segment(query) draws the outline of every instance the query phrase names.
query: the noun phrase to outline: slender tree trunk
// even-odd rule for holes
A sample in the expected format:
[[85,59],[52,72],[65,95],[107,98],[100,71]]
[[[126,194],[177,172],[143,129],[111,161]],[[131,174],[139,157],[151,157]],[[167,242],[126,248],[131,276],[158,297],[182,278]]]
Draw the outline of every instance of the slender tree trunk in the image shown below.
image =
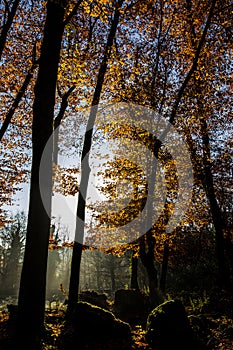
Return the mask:
[[[0,37],[0,59],[1,61],[2,54],[5,46],[8,33],[12,25],[16,12],[20,2],[20,0],[15,0],[11,8],[9,11],[7,19],[4,25],[3,25]],[[9,4],[9,1],[8,2]]]
[[120,7],[122,6],[123,0],[118,1],[118,2],[108,37],[103,59],[100,66],[95,90],[92,102],[92,107],[89,118],[83,146],[81,161],[81,173],[80,190],[78,200],[76,223],[75,240],[73,250],[70,281],[68,305],[68,309],[67,310],[68,314],[72,311],[74,306],[78,300],[78,295],[81,259],[84,234],[85,213],[87,189],[88,185],[90,172],[89,161],[89,152],[91,148],[93,129],[98,109],[98,103],[99,103],[105,75],[107,68],[108,59],[109,59],[120,16]]
[[[224,248],[225,244],[224,239],[224,225],[221,210],[218,204],[215,193],[213,176],[211,170],[211,164],[210,143],[207,124],[205,117],[201,116],[200,118],[201,126],[202,137],[203,147],[203,157],[204,173],[203,182],[207,198],[209,203],[214,227],[215,231],[216,243],[216,254],[218,262],[219,274],[219,283],[223,286],[227,286],[229,282],[229,270],[226,262]],[[203,112],[201,103],[201,112]]]
[[[202,88],[200,84],[200,79],[196,78],[198,96],[200,97],[198,100],[202,138],[203,152],[203,161],[204,171],[202,171],[202,167],[197,159],[198,155],[193,147],[191,151],[195,171],[205,190],[207,199],[209,203],[212,218],[215,230],[216,242],[216,254],[218,262],[219,274],[219,283],[222,285],[228,285],[229,277],[229,273],[224,254],[224,231],[223,233],[224,225],[221,210],[216,199],[214,185],[213,176],[211,170],[211,164],[210,143],[207,124],[206,120],[204,116],[205,113],[201,99],[202,93]],[[213,0],[210,9],[207,21],[200,41],[196,51],[197,60],[200,55],[203,44],[214,13],[214,9],[216,4],[216,0]],[[186,4],[188,12],[188,18],[191,29],[191,40],[194,51],[195,49],[195,41],[196,37],[192,15],[191,2],[187,0]],[[196,61],[196,66],[193,72],[193,74],[198,67],[198,61]],[[188,141],[192,143],[191,137]]]
[[169,249],[169,247],[167,243],[165,243],[164,246],[163,259],[162,264],[162,268],[160,282],[160,290],[163,292],[165,292],[166,286],[167,268],[168,268]]
[[231,268],[232,271],[231,271],[233,274],[233,244],[231,240],[230,233],[231,232],[228,232],[226,237],[225,240],[225,247],[226,251],[229,261]]
[[71,94],[75,89],[75,85],[74,85],[68,89],[66,93],[64,93],[61,97],[62,99],[59,112],[57,116],[54,120],[53,126],[54,130],[53,135],[53,161],[54,165],[57,165],[58,155],[58,143],[59,131],[59,127],[64,117],[66,110],[68,106],[68,99]]
[[130,284],[130,288],[134,289],[139,290],[138,279],[138,257],[135,257],[134,255],[134,251],[132,251],[131,262],[131,269],[130,273],[131,279]]
[[148,277],[149,285],[150,302],[152,307],[156,306],[158,302],[158,296],[157,292],[158,288],[158,272],[154,264],[154,250],[156,242],[151,231],[151,230],[147,232],[147,234],[140,239],[140,257],[143,264],[146,269]]
[[7,129],[16,110],[17,109],[20,102],[25,93],[30,82],[36,67],[37,67],[38,63],[37,61],[34,61],[26,76],[24,81],[18,92],[14,101],[12,105],[7,113],[3,123],[0,130],[0,141],[1,141]]
[[[44,31],[44,36],[41,53],[38,76],[35,88],[35,96],[33,108],[33,124],[32,133],[33,153],[31,175],[30,200],[26,243],[24,259],[22,271],[18,305],[19,311],[18,319],[19,335],[25,349],[36,349],[43,325],[44,317],[47,261],[50,224],[50,219],[45,209],[51,210],[52,176],[52,147],[48,152],[46,173],[39,184],[39,179],[40,163],[44,148],[53,130],[53,122],[55,99],[57,73],[60,55],[60,50],[64,26],[63,23],[65,9],[54,1],[49,0],[47,4],[47,16]],[[47,195],[43,202],[40,193],[40,184]]]
[[159,304],[158,299],[158,285],[157,270],[154,265],[154,260],[149,260],[146,265],[145,267],[146,267],[148,275],[149,285],[150,299],[151,307],[155,307]]

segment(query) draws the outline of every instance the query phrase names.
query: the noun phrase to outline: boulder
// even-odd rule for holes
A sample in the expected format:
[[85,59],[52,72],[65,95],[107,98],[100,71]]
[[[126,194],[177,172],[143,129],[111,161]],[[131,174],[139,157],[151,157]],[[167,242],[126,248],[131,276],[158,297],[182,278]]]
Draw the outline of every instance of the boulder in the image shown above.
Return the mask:
[[79,301],[86,302],[87,302],[93,305],[98,306],[102,308],[107,310],[109,309],[109,305],[107,301],[107,296],[104,294],[98,294],[97,292],[93,291],[81,291],[79,294]]
[[122,349],[126,350],[131,349],[131,330],[129,325],[115,318],[115,316],[110,312],[85,302],[79,302],[76,306],[68,321],[67,321],[59,341],[59,349],[64,350],[76,350],[89,349],[94,350],[101,349],[105,350],[109,349],[116,350]]
[[146,339],[153,349],[158,350],[168,350],[172,349],[187,350],[195,350],[199,349],[199,347],[196,340],[190,324],[184,307],[181,301],[177,300],[172,300],[164,303],[160,305],[153,310],[148,317],[146,331]]
[[18,305],[12,304],[7,304],[7,307],[9,315],[9,321],[11,321],[15,322],[17,320],[18,312]]
[[115,299],[113,309],[115,315],[124,321],[130,323],[131,325],[135,325],[139,323],[143,323],[144,320],[145,322],[149,312],[149,298],[138,290],[132,289],[122,289],[115,292]]

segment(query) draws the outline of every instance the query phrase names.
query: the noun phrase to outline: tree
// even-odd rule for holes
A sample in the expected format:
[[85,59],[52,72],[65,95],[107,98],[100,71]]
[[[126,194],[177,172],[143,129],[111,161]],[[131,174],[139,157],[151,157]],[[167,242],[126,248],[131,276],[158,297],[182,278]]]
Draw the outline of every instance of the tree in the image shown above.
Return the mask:
[[138,279],[138,257],[136,256],[134,251],[132,251],[131,262],[131,275],[130,288],[134,289],[139,290]]
[[[202,156],[201,165],[198,161],[198,157],[197,148],[192,148],[193,141],[189,137],[189,142],[196,176],[200,179],[208,200],[215,232],[216,242],[216,253],[219,269],[219,283],[226,286],[229,285],[229,273],[225,255],[224,240],[224,226],[222,213],[217,201],[216,194],[216,190],[214,184],[214,178],[211,167],[211,152],[210,135],[208,129],[208,118],[211,120],[210,114],[214,114],[216,109],[215,105],[219,103],[218,99],[210,103],[204,102],[203,96],[209,96],[212,101],[212,96],[210,94],[210,88],[207,81],[211,75],[213,69],[210,65],[210,59],[207,60],[201,51],[199,53],[199,65],[197,61],[195,70],[192,73],[192,98],[196,99],[196,115],[197,121],[195,122],[199,125],[202,145],[201,148]],[[211,48],[215,45],[212,41],[213,39],[213,33],[210,27],[211,21],[214,15],[214,10],[216,5],[214,1],[212,2],[205,28],[198,46],[196,44],[197,40],[193,17],[191,11],[190,2],[187,0],[187,9],[189,17],[189,25],[191,29],[190,36],[191,45],[193,49],[197,46],[197,53],[200,45],[210,45],[209,41],[211,41]],[[222,3],[219,6],[219,21],[222,22]],[[208,26],[210,33],[208,37],[207,33]],[[223,37],[222,42],[229,41],[224,38]],[[228,23],[228,19],[226,17],[224,22]]]
[[18,304],[19,336],[26,349],[38,346],[37,341],[43,326],[45,299],[46,272],[49,239],[50,219],[46,211],[51,205],[52,183],[52,149],[50,150],[47,160],[47,168],[42,180],[47,192],[46,202],[42,202],[39,177],[40,163],[44,148],[50,136],[52,135],[56,85],[61,43],[64,27],[64,21],[66,2],[59,2],[48,0],[47,7],[47,14],[42,45],[38,75],[35,87],[35,97],[33,107],[33,125],[32,134],[33,152],[31,176],[30,199],[25,254],[22,271]]
[[[195,180],[195,186],[203,186],[203,182],[206,177],[205,173],[208,169],[209,179],[204,187],[208,189],[205,196],[210,199],[209,193],[214,191],[212,175],[210,171],[211,162],[207,168],[204,163],[210,159],[210,145],[208,139],[207,127],[203,133],[203,125],[201,132],[205,138],[200,136],[200,124],[194,120],[194,116],[189,116],[194,110],[199,95],[195,92],[191,94],[195,89],[195,80],[197,75],[204,77],[212,77],[211,84],[216,85],[217,72],[213,73],[213,69],[210,65],[210,59],[216,69],[213,51],[219,57],[219,52],[223,52],[224,60],[227,60],[228,53],[225,55],[221,48],[228,47],[229,40],[222,33],[223,39],[218,41],[218,49],[213,49],[210,54],[206,54],[216,45],[214,39],[216,31],[215,22],[217,21],[220,27],[224,26],[223,31],[229,33],[229,18],[225,12],[228,7],[219,2],[213,1],[209,4],[201,4],[201,8],[196,2],[185,1],[178,5],[171,2],[166,7],[162,0],[158,6],[147,7],[147,26],[144,31],[143,23],[135,11],[137,35],[143,33],[140,44],[136,45],[126,34],[122,40],[125,45],[118,45],[115,65],[119,64],[119,80],[114,79],[115,70],[111,68],[106,78],[110,85],[114,100],[132,101],[153,107],[157,110],[181,131],[188,144],[193,165]],[[220,212],[213,216],[213,223],[217,224],[216,241],[217,255],[219,263],[220,275],[227,277],[224,268],[224,254],[223,235],[217,222],[221,216]],[[155,229],[152,235],[153,239],[148,239],[146,252],[151,251],[151,267],[154,263],[154,252],[160,240],[164,242],[165,259],[163,266],[163,273],[167,268],[167,244],[172,245],[173,237],[168,237],[164,240],[158,237]],[[213,101],[214,91],[204,90],[202,86],[201,92],[204,97],[206,106],[209,97],[214,108],[220,101]],[[204,204],[199,209],[199,221],[201,222],[206,209]],[[205,145],[206,159],[199,155],[203,151],[201,144]],[[208,56],[208,69],[203,59],[204,56]],[[164,288],[164,273],[161,277],[162,288]],[[158,36],[155,42],[152,33]],[[115,218],[119,221],[118,213],[115,213]],[[188,36],[187,25],[191,29]],[[153,276],[158,276],[155,269]],[[130,45],[131,51],[126,51]],[[139,77],[138,71],[140,71],[141,77]],[[106,212],[105,217],[110,216]],[[120,91],[116,85],[120,86]],[[157,281],[153,284],[157,286]],[[153,38],[153,42],[149,41]]]
[[116,9],[112,20],[111,27],[109,32],[104,54],[102,61],[100,65],[95,89],[91,106],[92,107],[89,118],[85,135],[81,159],[81,171],[80,190],[78,200],[76,224],[75,239],[73,250],[70,281],[68,305],[68,313],[70,313],[78,299],[79,280],[82,249],[82,245],[84,236],[85,212],[86,202],[86,197],[90,171],[88,162],[89,158],[89,153],[92,142],[92,134],[101,94],[108,62],[110,56],[120,16],[120,10],[124,0],[119,0],[116,5]]
[[[137,258],[141,255],[141,260],[147,268],[152,300],[156,297],[156,287],[165,290],[166,270],[173,266],[178,269],[181,265],[178,255],[183,257],[188,266],[195,265],[188,254],[195,253],[204,259],[204,266],[212,260],[215,243],[221,277],[225,285],[230,274],[224,267],[232,263],[232,205],[230,196],[232,167],[230,133],[232,129],[230,102],[232,83],[229,77],[231,32],[230,1],[214,0],[207,2],[185,0],[179,1],[126,1],[119,11],[124,13],[116,35],[107,41],[106,33],[112,24],[116,2],[97,1],[85,1],[76,17],[71,18],[80,2],[70,1],[63,22],[66,26],[57,81],[57,94],[54,107],[56,64],[53,54],[58,52],[55,39],[63,29],[57,30],[46,55],[43,45],[35,94],[33,132],[33,164],[28,232],[28,241],[24,263],[29,267],[29,256],[32,261],[32,269],[38,268],[39,279],[33,276],[33,290],[27,279],[30,271],[27,267],[23,273],[20,297],[20,313],[24,308],[22,301],[26,296],[29,300],[28,313],[30,306],[37,318],[40,310],[40,320],[37,324],[42,323],[44,277],[47,254],[49,223],[39,198],[37,172],[42,151],[54,127],[59,125],[65,114],[76,115],[74,123],[82,123],[81,106],[93,105],[93,110],[84,141],[81,188],[79,199],[78,215],[82,222],[76,229],[82,243],[86,201],[86,190],[89,174],[88,154],[93,142],[92,130],[98,103],[121,101],[132,102],[150,107],[175,126],[187,143],[193,166],[194,181],[192,202],[184,218],[174,232],[166,235],[166,225],[169,215],[165,211],[160,223],[152,227],[141,240],[114,250],[115,255],[134,250],[132,267],[136,267]],[[34,1],[23,8],[24,2],[20,2],[13,21],[8,28],[1,64],[1,98],[3,102],[1,110],[1,147],[4,151],[1,164],[1,203],[8,203],[18,184],[26,178],[26,167],[31,155],[24,149],[30,149],[30,119],[33,89],[41,42],[44,13],[41,1]],[[134,197],[128,209],[118,212],[113,202],[113,215],[106,211],[99,218],[99,223],[120,225],[135,218],[146,202],[146,185],[143,193],[133,189]],[[136,180],[136,174],[141,185],[145,185],[145,178],[130,160],[120,159],[115,173],[130,182],[130,174]],[[71,302],[76,303],[80,260],[83,247],[76,242],[74,250],[73,279]],[[60,188],[72,181],[66,189],[66,194],[80,190],[76,174],[78,169],[64,169]],[[139,133],[124,129],[122,134],[131,134],[129,151],[134,151],[132,144],[137,136],[147,148],[150,137],[141,138]],[[0,8],[10,16],[12,8],[7,10],[7,6],[17,1],[3,1]],[[117,288],[114,262],[111,272],[113,288]],[[63,2],[49,0],[48,7],[58,7]],[[77,140],[75,146],[80,143],[80,137],[70,131],[70,137]],[[48,209],[50,205],[51,184],[48,179]],[[50,155],[48,161],[48,178],[52,174]],[[42,234],[41,243],[35,242],[35,236]],[[93,286],[101,286],[100,277],[96,283],[92,277]],[[97,253],[96,270],[100,269],[99,255]],[[90,244],[97,238],[98,232],[90,238]],[[4,27],[10,17],[3,16]],[[35,12],[31,15],[29,6],[34,7]],[[131,284],[137,287],[136,277]],[[61,101],[60,112],[55,111]],[[51,116],[54,108],[57,118]],[[36,294],[40,295],[38,306]],[[89,271],[94,271],[94,262]],[[94,216],[99,215],[95,207]],[[55,151],[53,160],[57,163]],[[44,75],[50,80],[48,85]],[[34,15],[41,10],[40,16]],[[24,34],[28,27],[27,38]],[[132,181],[133,187],[137,181]]]
[[[31,137],[31,120],[32,115],[31,111],[34,82],[34,77],[38,63],[38,59],[40,47],[40,37],[42,30],[44,15],[44,6],[38,0],[24,4],[22,1],[18,2],[17,12],[15,13],[11,27],[7,34],[2,55],[0,70],[1,82],[1,87],[0,91],[2,105],[1,103],[0,119],[1,123],[0,132],[1,143],[0,144],[1,152],[4,153],[4,159],[1,163],[1,169],[0,176],[1,188],[0,195],[1,199],[0,218],[3,225],[6,220],[7,212],[3,205],[11,205],[13,195],[17,193],[21,186],[22,182],[27,182],[29,177]],[[10,10],[17,1],[2,1],[0,7],[3,11],[3,2],[7,8],[4,15],[9,15]],[[2,29],[5,24],[2,23]]]

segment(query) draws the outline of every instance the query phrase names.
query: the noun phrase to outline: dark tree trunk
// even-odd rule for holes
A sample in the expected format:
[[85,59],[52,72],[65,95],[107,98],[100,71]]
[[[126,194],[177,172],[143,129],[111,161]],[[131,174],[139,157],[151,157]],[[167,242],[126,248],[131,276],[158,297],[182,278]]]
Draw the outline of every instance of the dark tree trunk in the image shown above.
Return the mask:
[[231,240],[230,233],[229,231],[227,234],[227,237],[225,239],[225,246],[226,252],[228,257],[232,272],[233,274],[233,244]]
[[[209,204],[215,230],[216,242],[216,254],[218,262],[219,274],[219,283],[223,286],[227,286],[229,282],[229,272],[225,257],[224,248],[224,225],[221,210],[216,199],[214,185],[213,176],[211,170],[210,143],[207,124],[206,120],[203,116],[205,113],[202,102],[199,98],[198,103],[200,116],[200,120],[202,136],[203,150],[203,161],[204,171],[202,171],[201,167],[196,160],[198,156],[196,151],[195,154],[193,164],[197,166],[195,170],[199,179],[203,184]],[[192,75],[198,67],[198,59],[200,55],[202,47],[205,41],[207,31],[211,23],[212,18],[214,14],[215,6],[217,1],[213,0],[210,9],[203,33],[198,45],[193,64],[179,92],[176,103],[173,109],[170,121],[173,123],[179,103],[185,89]],[[195,42],[196,36],[191,15],[191,5],[190,1],[187,1],[186,6],[187,6],[189,22],[191,26],[192,32],[191,36],[192,40],[193,49],[195,49]],[[202,88],[200,84],[200,80],[196,79],[197,85],[197,91],[199,96],[202,96]]]
[[63,23],[65,9],[54,1],[50,0],[47,5],[47,16],[44,31],[44,36],[41,53],[38,76],[35,88],[35,96],[33,108],[33,121],[32,134],[33,152],[31,176],[30,199],[28,221],[26,244],[22,271],[18,305],[19,311],[18,319],[19,335],[23,343],[24,349],[35,349],[43,327],[45,300],[46,276],[50,223],[50,219],[45,209],[51,210],[52,176],[52,148],[48,151],[46,175],[43,176],[41,183],[44,193],[46,190],[46,197],[43,202],[40,193],[39,174],[41,158],[46,144],[53,131],[53,122],[55,99],[57,73],[59,61],[61,44],[64,26]]
[[157,294],[158,286],[158,273],[156,267],[155,269],[154,260],[154,250],[156,242],[151,231],[152,230],[148,231],[140,240],[140,256],[142,263],[146,269],[148,277],[149,285],[150,302],[152,307],[155,307],[158,303],[158,292]]
[[134,256],[134,251],[132,252],[131,261],[131,268],[130,275],[131,279],[130,284],[130,288],[134,289],[139,290],[138,279],[138,257]]
[[165,292],[166,286],[166,280],[168,264],[169,252],[169,247],[167,243],[165,243],[164,246],[163,259],[162,264],[162,268],[160,282],[160,290],[163,292]]
[[59,127],[61,123],[64,118],[65,113],[68,106],[68,99],[71,94],[75,89],[75,87],[74,85],[68,89],[67,92],[60,96],[62,98],[59,112],[57,116],[54,120],[53,126],[54,130],[53,135],[53,161],[54,165],[57,165],[58,155],[58,141],[59,131]]
[[2,56],[2,55],[6,42],[7,36],[12,24],[18,7],[20,2],[20,0],[15,0],[11,8],[9,11],[7,19],[4,25],[3,25],[0,37],[0,61]]
[[156,307],[159,303],[158,298],[158,284],[157,271],[154,265],[154,262],[152,265],[152,261],[148,261],[148,262],[146,265],[147,272],[148,274],[149,286],[150,298],[150,302],[152,307]]
[[[211,164],[210,143],[207,123],[205,117],[200,117],[202,137],[203,149],[203,158],[204,172],[203,183],[209,204],[215,231],[216,243],[216,254],[218,263],[219,273],[219,282],[221,286],[227,286],[229,282],[229,270],[226,262],[224,248],[224,226],[221,209],[218,204],[215,193],[213,176],[211,170]],[[202,103],[199,100],[200,110],[202,114],[203,112]]]
[[7,113],[3,123],[0,130],[0,141],[1,141],[7,129],[16,110],[17,109],[20,102],[25,93],[33,75],[34,71],[38,64],[38,62],[36,61],[34,61],[26,76],[24,81],[18,92],[14,101],[11,107]]
[[78,295],[80,272],[81,257],[82,251],[82,246],[84,235],[85,212],[86,204],[86,196],[90,173],[89,162],[89,157],[88,155],[91,148],[93,129],[98,108],[98,103],[99,103],[105,75],[107,68],[108,59],[109,59],[120,16],[120,8],[124,0],[120,0],[118,3],[111,26],[106,45],[103,59],[100,66],[96,85],[92,103],[92,107],[88,122],[87,129],[85,136],[81,160],[81,173],[80,190],[78,200],[76,223],[75,240],[72,258],[68,305],[68,309],[67,310],[68,314],[72,311],[74,306],[78,300]]

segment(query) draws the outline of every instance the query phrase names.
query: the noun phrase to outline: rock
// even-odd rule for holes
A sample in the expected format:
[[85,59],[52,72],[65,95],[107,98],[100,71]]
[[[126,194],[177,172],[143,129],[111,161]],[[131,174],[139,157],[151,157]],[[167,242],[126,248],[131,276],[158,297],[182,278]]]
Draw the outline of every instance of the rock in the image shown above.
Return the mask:
[[177,300],[172,300],[164,303],[155,308],[150,314],[147,321],[146,334],[146,339],[153,349],[160,350],[168,350],[172,349],[187,350],[195,350],[199,349],[191,327],[184,307],[181,301]]
[[65,326],[64,330],[62,333],[59,344],[59,349],[64,350],[89,349],[94,350],[101,349],[106,350],[110,349],[117,350],[122,349],[126,350],[131,349],[131,330],[129,325],[115,318],[113,314],[110,312],[85,302],[79,302],[76,306],[73,312]]
[[17,319],[18,311],[18,305],[11,304],[7,304],[7,308],[9,313],[9,319],[10,321],[14,321],[14,323]]
[[113,305],[114,314],[121,319],[133,325],[145,322],[149,312],[149,298],[137,290],[131,289],[125,290],[127,289],[123,289],[116,291],[115,296],[114,307]]
[[79,301],[87,302],[93,305],[98,306],[102,308],[107,310],[109,309],[109,305],[107,301],[107,296],[104,294],[99,294],[94,291],[81,291],[79,294]]

